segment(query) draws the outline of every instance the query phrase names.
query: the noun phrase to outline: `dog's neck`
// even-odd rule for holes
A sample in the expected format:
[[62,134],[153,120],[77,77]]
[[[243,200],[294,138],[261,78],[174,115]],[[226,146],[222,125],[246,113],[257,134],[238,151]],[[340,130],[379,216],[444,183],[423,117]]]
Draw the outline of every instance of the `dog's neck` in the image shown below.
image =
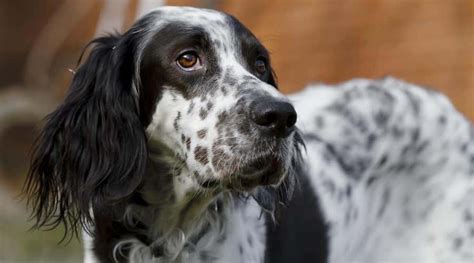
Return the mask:
[[183,165],[179,160],[171,160],[167,157],[150,155],[147,174],[145,177],[144,182],[139,192],[145,202],[150,206],[143,210],[153,214],[143,215],[147,225],[151,225],[155,235],[163,235],[173,229],[178,229],[185,233],[190,229],[194,228],[193,224],[201,218],[206,211],[218,200],[217,196],[221,193],[217,191],[204,191],[196,187],[191,181],[192,175],[186,167],[178,167]]
[[181,160],[159,146],[150,149],[147,172],[140,187],[135,193],[136,197],[127,206],[124,219],[126,225],[133,225],[140,221],[140,229],[136,232],[146,237],[139,240],[131,239],[120,242],[114,250],[118,251],[122,248],[129,247],[127,254],[130,262],[146,262],[162,258],[165,262],[195,262],[196,256],[213,255],[225,262],[241,262],[242,257],[251,255],[256,258],[263,258],[265,230],[261,205],[270,207],[270,203],[274,202],[270,191],[265,188],[254,190],[256,194],[249,193],[245,194],[235,193],[228,190],[204,190],[193,181],[193,176]]
[[159,257],[165,255],[176,257],[182,252],[189,243],[196,243],[204,236],[210,233],[215,235],[220,233],[213,228],[219,228],[224,222],[224,212],[230,205],[230,193],[214,190],[204,191],[192,183],[192,175],[182,161],[161,149],[155,150],[150,152],[147,171],[142,184],[135,195],[139,197],[127,206],[124,219],[126,225],[137,225],[138,221],[144,230],[143,234],[147,237],[148,243],[139,246],[145,246],[150,250],[154,257]]
[[[128,258],[130,262],[154,262],[161,259],[165,262],[194,262],[198,259],[203,260],[202,256],[209,255],[209,260],[217,259],[221,262],[245,262],[244,257],[253,257],[262,259],[264,254],[265,230],[263,222],[265,218],[259,205],[250,196],[242,197],[229,191],[210,194],[204,194],[196,192],[186,195],[175,195],[173,191],[171,174],[167,175],[154,173],[153,167],[162,169],[162,163],[151,163],[151,169],[147,181],[140,190],[140,194],[147,206],[131,204],[128,210],[129,215],[144,223],[148,228],[144,231],[150,243],[144,243],[133,240],[128,240],[119,244],[119,246],[130,247],[128,251]],[[158,187],[154,183],[171,183],[166,187]],[[157,189],[161,189],[158,194]]]

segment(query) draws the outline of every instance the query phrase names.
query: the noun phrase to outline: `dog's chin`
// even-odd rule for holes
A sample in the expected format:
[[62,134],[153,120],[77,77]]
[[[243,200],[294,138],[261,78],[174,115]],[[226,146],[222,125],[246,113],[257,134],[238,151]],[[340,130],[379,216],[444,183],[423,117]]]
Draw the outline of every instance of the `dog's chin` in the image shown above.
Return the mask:
[[261,177],[257,178],[241,178],[236,182],[228,184],[227,188],[232,191],[241,192],[250,192],[256,188],[260,186],[278,186],[285,176],[286,173],[280,171],[276,172],[268,172]]
[[260,186],[277,186],[282,182],[289,170],[291,156],[286,154],[291,146],[285,144],[286,141],[272,141],[265,144],[263,150],[251,149],[242,152],[250,152],[247,156],[243,155],[236,157],[224,159],[217,162],[223,164],[216,172],[214,176],[199,180],[198,182],[202,189],[206,191],[209,190],[213,191],[218,190],[244,192],[249,192]]
[[251,162],[237,173],[233,175],[233,177],[226,185],[228,189],[235,191],[244,192],[248,192],[259,186],[278,185],[282,180],[286,173],[287,169],[284,164],[284,162],[273,156],[269,156],[264,158],[260,158]]
[[258,187],[271,185],[275,186],[279,184],[287,173],[288,169],[285,161],[273,156],[266,156],[253,160],[249,161],[238,170],[236,171],[225,171],[220,174],[219,179],[214,179],[199,180],[199,185],[205,190],[213,191],[217,189],[241,192],[249,192]]

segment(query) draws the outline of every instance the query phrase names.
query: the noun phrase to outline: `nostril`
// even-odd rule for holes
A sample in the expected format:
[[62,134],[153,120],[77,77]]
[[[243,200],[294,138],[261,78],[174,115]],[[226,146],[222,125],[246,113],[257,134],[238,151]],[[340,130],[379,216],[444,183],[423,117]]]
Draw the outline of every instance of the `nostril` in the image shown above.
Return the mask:
[[290,128],[294,126],[296,122],[297,118],[297,116],[295,112],[291,112],[288,116],[287,118],[286,125],[287,128]]
[[270,126],[276,123],[276,121],[277,123],[279,118],[277,113],[273,111],[269,111],[265,112],[258,117],[257,116],[256,122],[258,125],[265,126]]

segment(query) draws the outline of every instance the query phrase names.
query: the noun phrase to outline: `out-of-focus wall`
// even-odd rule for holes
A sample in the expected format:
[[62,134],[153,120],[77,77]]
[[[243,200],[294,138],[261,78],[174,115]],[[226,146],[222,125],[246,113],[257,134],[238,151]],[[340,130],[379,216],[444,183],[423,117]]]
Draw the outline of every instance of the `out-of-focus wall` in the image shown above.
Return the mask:
[[[219,9],[234,15],[253,31],[272,53],[273,62],[283,92],[297,91],[310,82],[338,82],[357,77],[376,78],[391,75],[443,91],[452,99],[458,108],[474,120],[474,65],[474,39],[473,20],[474,0],[388,0],[384,1],[370,0],[207,0],[167,0],[166,4],[199,6]],[[5,38],[0,46],[0,88],[10,85],[24,84],[27,60],[31,49],[47,26],[59,27],[49,34],[50,38],[39,43],[45,45],[59,45],[49,68],[48,89],[58,92],[61,98],[70,78],[67,68],[73,68],[81,48],[94,36],[95,28],[104,1],[84,0],[48,0],[40,1],[19,0],[0,2],[0,35]],[[133,22],[138,0],[129,0],[127,10],[124,14],[124,28]],[[61,30],[57,13],[61,8],[67,13],[63,15],[63,24],[67,31]],[[26,76],[32,89],[36,89],[35,84],[45,86],[44,82],[34,83],[37,77]]]

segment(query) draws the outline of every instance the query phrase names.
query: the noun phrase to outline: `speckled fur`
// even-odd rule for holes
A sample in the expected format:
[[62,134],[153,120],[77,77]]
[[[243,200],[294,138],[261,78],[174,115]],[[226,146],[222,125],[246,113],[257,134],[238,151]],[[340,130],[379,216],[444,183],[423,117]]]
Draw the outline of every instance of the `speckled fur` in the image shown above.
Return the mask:
[[382,262],[390,263],[405,262],[429,263],[470,262],[474,261],[474,130],[472,124],[455,109],[446,97],[434,91],[422,88],[391,78],[379,80],[354,80],[334,87],[317,85],[291,97],[300,116],[299,123],[307,147],[306,162],[314,190],[318,193],[329,228],[329,262],[375,263]]

